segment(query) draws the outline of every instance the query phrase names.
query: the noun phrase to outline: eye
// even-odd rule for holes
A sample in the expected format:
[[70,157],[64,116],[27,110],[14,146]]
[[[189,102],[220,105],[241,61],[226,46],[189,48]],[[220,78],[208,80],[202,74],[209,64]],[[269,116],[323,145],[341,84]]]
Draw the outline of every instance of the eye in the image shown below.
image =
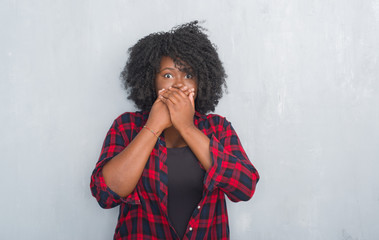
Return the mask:
[[163,75],[165,76],[163,77],[168,78],[173,78],[173,76],[169,73],[167,73]]
[[191,74],[187,74],[185,77],[185,78],[190,79],[194,78],[193,77]]

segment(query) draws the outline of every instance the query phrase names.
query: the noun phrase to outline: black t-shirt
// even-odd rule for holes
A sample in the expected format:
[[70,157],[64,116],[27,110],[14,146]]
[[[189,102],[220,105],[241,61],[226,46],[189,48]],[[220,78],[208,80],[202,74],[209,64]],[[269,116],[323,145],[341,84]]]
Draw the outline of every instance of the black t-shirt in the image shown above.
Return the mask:
[[193,212],[202,198],[203,186],[203,182],[205,171],[200,166],[200,164],[196,157],[188,146],[180,148],[167,148],[168,183],[168,212],[169,218],[177,233],[182,239],[185,234],[188,222]]

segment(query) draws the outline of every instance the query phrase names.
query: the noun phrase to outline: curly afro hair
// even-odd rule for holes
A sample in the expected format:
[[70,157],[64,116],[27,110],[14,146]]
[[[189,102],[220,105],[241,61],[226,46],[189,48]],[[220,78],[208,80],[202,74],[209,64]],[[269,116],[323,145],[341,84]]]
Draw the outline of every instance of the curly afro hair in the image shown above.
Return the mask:
[[172,58],[175,63],[180,66],[181,70],[192,74],[197,78],[198,86],[198,91],[195,103],[195,110],[203,114],[214,110],[223,94],[223,88],[227,88],[225,80],[227,76],[216,50],[216,46],[212,44],[205,33],[206,29],[198,25],[198,21],[194,21],[189,23],[177,26],[168,32],[163,32],[153,33],[141,39],[132,47],[128,49],[129,58],[121,74],[121,79],[125,88],[129,94],[128,99],[133,100],[137,108],[144,111],[149,111],[157,97],[155,89],[155,77],[160,67],[161,57],[166,56]]

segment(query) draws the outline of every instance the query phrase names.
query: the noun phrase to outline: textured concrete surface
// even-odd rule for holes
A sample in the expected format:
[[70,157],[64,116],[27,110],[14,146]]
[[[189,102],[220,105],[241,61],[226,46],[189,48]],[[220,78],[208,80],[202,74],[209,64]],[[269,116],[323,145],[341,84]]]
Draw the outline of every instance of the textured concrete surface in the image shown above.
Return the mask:
[[0,230],[2,239],[112,239],[118,209],[102,210],[90,195],[89,178],[99,154],[102,142],[113,119],[123,112],[134,110],[133,104],[127,101],[118,77],[127,57],[126,50],[140,38],[154,31],[169,30],[172,26],[196,19],[204,20],[211,40],[217,45],[228,75],[229,93],[222,99],[216,112],[227,117],[236,129],[249,156],[261,174],[256,194],[251,201],[237,204],[228,202],[232,239],[280,240],[295,239],[303,240],[330,239],[352,240],[377,239],[379,235],[379,178],[377,173],[379,166],[379,0],[356,0],[220,1],[151,1],[130,1],[67,0],[51,1],[1,0],[0,5],[0,75],[1,167]]

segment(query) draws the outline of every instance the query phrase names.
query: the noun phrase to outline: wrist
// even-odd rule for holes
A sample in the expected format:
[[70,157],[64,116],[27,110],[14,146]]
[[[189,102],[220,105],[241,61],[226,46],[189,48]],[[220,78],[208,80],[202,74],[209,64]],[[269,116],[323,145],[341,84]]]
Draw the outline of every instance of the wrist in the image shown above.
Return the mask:
[[160,125],[162,124],[151,122],[152,121],[147,121],[145,124],[145,126],[158,135],[159,135],[163,132],[164,128],[164,127]]
[[179,128],[177,128],[177,129],[182,136],[185,136],[197,129],[197,128],[193,123],[191,124],[185,125]]
[[149,131],[158,138],[159,138],[160,134],[160,132],[156,132],[150,128],[146,125],[144,125],[143,128],[148,130]]

